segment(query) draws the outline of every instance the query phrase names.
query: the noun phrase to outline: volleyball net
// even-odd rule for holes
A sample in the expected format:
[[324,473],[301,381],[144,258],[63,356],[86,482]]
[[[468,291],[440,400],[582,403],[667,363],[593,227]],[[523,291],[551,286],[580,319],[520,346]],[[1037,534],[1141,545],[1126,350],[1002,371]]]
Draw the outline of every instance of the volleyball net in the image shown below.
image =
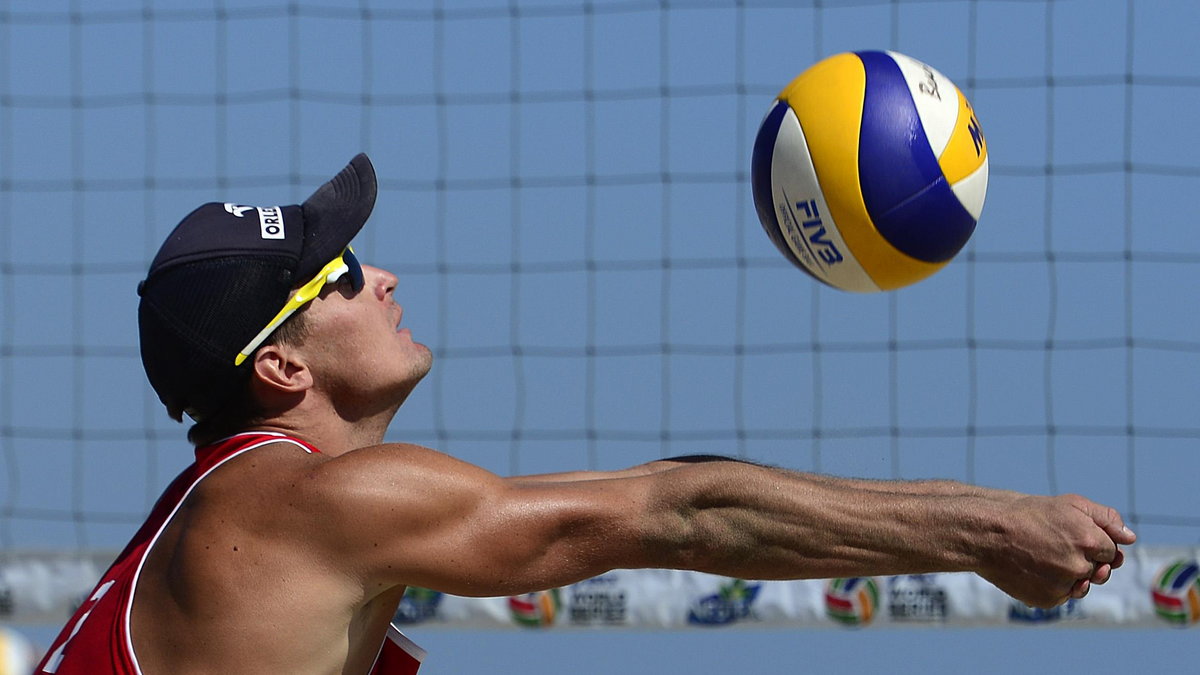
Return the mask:
[[[1177,119],[1200,98],[1200,61],[1193,40],[1173,39],[1170,27],[1200,20],[1196,8],[1163,3],[982,0],[775,3],[749,0],[434,2],[407,10],[370,2],[111,2],[98,6],[76,1],[0,6],[0,401],[0,620],[60,622],[71,599],[130,536],[170,478],[191,459],[183,428],[169,420],[145,381],[138,356],[135,288],[163,237],[185,213],[203,202],[296,203],[359,150],[370,153],[381,179],[376,215],[355,244],[364,260],[397,271],[406,325],[435,352],[436,365],[394,422],[388,438],[429,445],[502,474],[617,468],[669,455],[719,452],[800,470],[879,478],[941,477],[1038,493],[1078,492],[1118,508],[1141,537],[1136,586],[1113,590],[1129,612],[1078,611],[1104,624],[1154,622],[1155,591],[1190,602],[1199,533],[1200,342],[1194,296],[1200,284],[1200,244],[1186,206],[1200,184],[1198,129]],[[935,66],[965,90],[989,138],[992,180],[979,228],[965,250],[938,276],[897,293],[854,296],[817,285],[778,256],[756,222],[748,184],[750,149],[758,123],[776,93],[805,67],[835,52],[879,48],[900,50]],[[861,609],[867,581],[771,583],[645,573],[619,575],[545,598],[462,605],[414,590],[403,610],[454,625],[481,625],[515,615],[602,616],[623,597],[628,616],[673,627],[700,606],[727,617],[778,617],[780,621],[826,622],[829,596]],[[891,616],[890,589],[967,623],[1008,621],[1009,608],[970,581],[947,581],[957,591],[903,590],[922,581],[874,581],[876,616]]]

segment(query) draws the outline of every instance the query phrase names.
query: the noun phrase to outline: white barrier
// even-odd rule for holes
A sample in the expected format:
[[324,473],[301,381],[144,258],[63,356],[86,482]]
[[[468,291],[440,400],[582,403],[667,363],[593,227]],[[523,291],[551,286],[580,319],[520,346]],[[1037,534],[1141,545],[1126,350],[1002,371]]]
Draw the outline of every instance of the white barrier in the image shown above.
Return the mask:
[[[428,627],[500,629],[521,627],[568,628],[684,629],[709,626],[784,627],[992,626],[1042,624],[1088,627],[1187,627],[1200,623],[1200,548],[1134,547],[1128,550],[1126,563],[1106,585],[1095,587],[1087,597],[1050,610],[1036,610],[1019,604],[978,576],[962,573],[828,580],[768,581],[741,580],[699,573],[663,570],[618,570],[562,588],[509,598],[463,598],[415,588],[407,592],[397,615],[398,624],[421,624]],[[55,554],[9,555],[0,565],[0,624],[62,624],[94,584],[112,556]]]

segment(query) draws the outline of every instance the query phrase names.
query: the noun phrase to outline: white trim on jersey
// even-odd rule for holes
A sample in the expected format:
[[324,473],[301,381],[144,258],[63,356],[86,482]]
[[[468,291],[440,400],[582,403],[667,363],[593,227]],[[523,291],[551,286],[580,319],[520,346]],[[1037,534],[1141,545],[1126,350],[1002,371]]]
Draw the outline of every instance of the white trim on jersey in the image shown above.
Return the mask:
[[171,512],[150,540],[138,563],[132,582],[129,600],[124,610],[125,646],[138,675],[144,675],[133,648],[132,638],[131,613],[141,572],[146,561],[158,539],[172,521],[179,509],[196,486],[211,473],[228,461],[249,451],[272,443],[287,442],[302,448],[307,454],[312,454],[312,450],[298,441],[276,432],[243,432],[209,445],[215,445],[238,437],[252,435],[265,435],[273,437],[241,449],[216,463],[193,481],[175,505]]

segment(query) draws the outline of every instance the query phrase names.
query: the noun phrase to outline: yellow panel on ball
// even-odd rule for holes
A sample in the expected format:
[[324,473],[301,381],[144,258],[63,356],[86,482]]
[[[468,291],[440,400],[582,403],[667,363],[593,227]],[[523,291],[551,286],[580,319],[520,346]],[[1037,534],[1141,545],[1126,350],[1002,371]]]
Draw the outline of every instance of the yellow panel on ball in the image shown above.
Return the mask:
[[931,275],[943,267],[946,263],[930,263],[914,259],[897,250],[882,237],[873,224],[864,204],[860,185],[858,149],[865,87],[865,71],[857,54],[847,53],[830,57],[810,67],[783,90],[778,98],[787,102],[796,113],[805,132],[816,172],[830,209],[832,218],[853,254],[880,290],[890,290],[914,283]]

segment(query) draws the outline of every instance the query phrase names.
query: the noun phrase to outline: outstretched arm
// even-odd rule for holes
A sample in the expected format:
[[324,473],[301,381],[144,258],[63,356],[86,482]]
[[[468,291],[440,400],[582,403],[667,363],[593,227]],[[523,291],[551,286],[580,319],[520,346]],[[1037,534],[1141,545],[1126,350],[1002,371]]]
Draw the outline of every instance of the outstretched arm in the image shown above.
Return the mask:
[[616,568],[681,568],[756,579],[810,578],[973,570],[1032,606],[1051,606],[1106,580],[1109,569],[1120,562],[1118,547],[1134,540],[1115,512],[1078,497],[1027,497],[945,482],[903,483],[845,481],[736,462],[714,461],[677,462],[633,475],[587,480],[552,481],[502,478],[430,450],[413,446],[381,446],[353,452],[325,463],[312,482],[332,491],[314,511],[326,519],[327,546],[358,562],[366,583],[419,585],[462,595],[502,595],[564,585]]

